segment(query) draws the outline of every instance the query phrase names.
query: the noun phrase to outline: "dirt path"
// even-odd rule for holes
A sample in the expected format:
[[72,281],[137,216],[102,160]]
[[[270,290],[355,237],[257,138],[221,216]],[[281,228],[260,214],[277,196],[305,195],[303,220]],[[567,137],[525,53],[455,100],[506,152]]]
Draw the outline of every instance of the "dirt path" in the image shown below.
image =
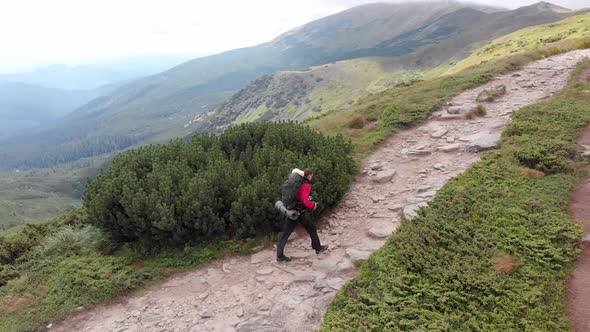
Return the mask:
[[[505,125],[509,122],[511,113],[521,107],[549,97],[565,86],[576,63],[590,55],[590,49],[555,56],[535,62],[517,72],[499,77],[483,87],[468,91],[453,99],[449,111],[438,112],[425,124],[391,137],[379,150],[366,161],[364,174],[358,178],[334,213],[326,219],[319,235],[323,242],[330,245],[331,251],[318,256],[310,249],[308,237],[300,237],[287,244],[286,254],[296,259],[286,264],[275,263],[273,250],[263,250],[248,257],[230,258],[214,262],[200,269],[173,278],[146,291],[143,295],[127,299],[123,303],[101,306],[73,317],[54,329],[61,331],[308,331],[318,327],[328,306],[338,289],[357,272],[353,261],[361,260],[384,244],[386,238],[399,225],[402,213],[411,218],[418,207],[425,205],[448,180],[464,171],[474,162],[479,160],[483,150],[494,148]],[[480,91],[504,84],[508,93],[494,102],[485,104],[487,116],[468,120],[461,114],[477,105],[475,100]]]
[[[567,307],[570,320],[575,331],[580,332],[590,331],[590,178],[578,185],[571,198],[570,213],[572,218],[581,223],[584,228],[584,233],[581,248],[581,252],[577,259],[573,273],[568,286]],[[578,142],[581,148],[585,150],[585,153],[590,154],[590,125],[583,132]]]

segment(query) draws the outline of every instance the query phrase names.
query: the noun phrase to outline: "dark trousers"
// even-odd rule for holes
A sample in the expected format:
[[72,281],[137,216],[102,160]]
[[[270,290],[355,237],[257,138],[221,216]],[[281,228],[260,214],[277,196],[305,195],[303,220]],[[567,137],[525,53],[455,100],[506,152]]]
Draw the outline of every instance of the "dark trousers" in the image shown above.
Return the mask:
[[317,230],[311,218],[311,211],[304,211],[297,220],[292,220],[286,217],[285,216],[283,220],[284,224],[282,234],[278,242],[277,247],[277,257],[282,257],[284,254],[284,248],[287,242],[289,237],[293,231],[297,224],[301,224],[306,230],[310,236],[311,240],[311,245],[314,250],[319,250],[321,246],[319,236],[318,238]]

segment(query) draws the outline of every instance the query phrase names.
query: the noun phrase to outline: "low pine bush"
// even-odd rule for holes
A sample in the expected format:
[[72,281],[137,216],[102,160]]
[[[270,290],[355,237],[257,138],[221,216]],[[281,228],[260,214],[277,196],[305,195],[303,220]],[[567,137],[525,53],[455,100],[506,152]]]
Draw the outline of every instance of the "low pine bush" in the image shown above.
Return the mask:
[[352,146],[341,137],[327,137],[304,126],[287,123],[260,123],[241,125],[228,130],[219,137],[204,134],[196,136],[189,141],[178,141],[165,145],[144,147],[116,157],[111,167],[88,184],[84,197],[84,205],[88,212],[88,220],[110,234],[116,242],[140,241],[149,245],[178,246],[203,243],[216,238],[228,239],[248,237],[277,231],[280,227],[280,220],[274,208],[274,202],[280,198],[280,187],[292,169],[310,167],[314,169],[314,198],[321,202],[319,214],[335,204],[345,192],[352,178],[355,166],[351,156]]

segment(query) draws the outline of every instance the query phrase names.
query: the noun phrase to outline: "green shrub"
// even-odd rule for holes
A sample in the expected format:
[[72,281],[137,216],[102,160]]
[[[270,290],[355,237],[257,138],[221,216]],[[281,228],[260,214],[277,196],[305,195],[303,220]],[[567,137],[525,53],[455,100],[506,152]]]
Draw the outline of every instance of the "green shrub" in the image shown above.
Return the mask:
[[202,243],[215,238],[242,238],[278,230],[280,226],[278,215],[273,206],[275,201],[280,198],[280,186],[293,168],[311,167],[315,170],[314,185],[314,197],[322,203],[320,213],[336,203],[344,193],[352,178],[354,163],[351,156],[352,146],[340,137],[327,137],[304,126],[287,123],[259,123],[239,125],[226,131],[219,137],[208,135],[198,135],[188,142],[178,141],[165,145],[145,147],[117,156],[111,167],[88,184],[84,197],[84,205],[88,211],[88,218],[91,223],[107,231],[118,242],[141,241],[150,245],[183,245],[187,243]]

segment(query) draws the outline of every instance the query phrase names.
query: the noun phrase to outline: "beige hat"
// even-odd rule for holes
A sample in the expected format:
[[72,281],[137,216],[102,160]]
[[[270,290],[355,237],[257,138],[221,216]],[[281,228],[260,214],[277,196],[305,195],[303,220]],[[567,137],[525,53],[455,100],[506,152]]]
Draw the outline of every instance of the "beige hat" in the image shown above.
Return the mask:
[[296,168],[292,170],[292,173],[296,173],[303,177],[304,175],[304,171],[297,168]]

